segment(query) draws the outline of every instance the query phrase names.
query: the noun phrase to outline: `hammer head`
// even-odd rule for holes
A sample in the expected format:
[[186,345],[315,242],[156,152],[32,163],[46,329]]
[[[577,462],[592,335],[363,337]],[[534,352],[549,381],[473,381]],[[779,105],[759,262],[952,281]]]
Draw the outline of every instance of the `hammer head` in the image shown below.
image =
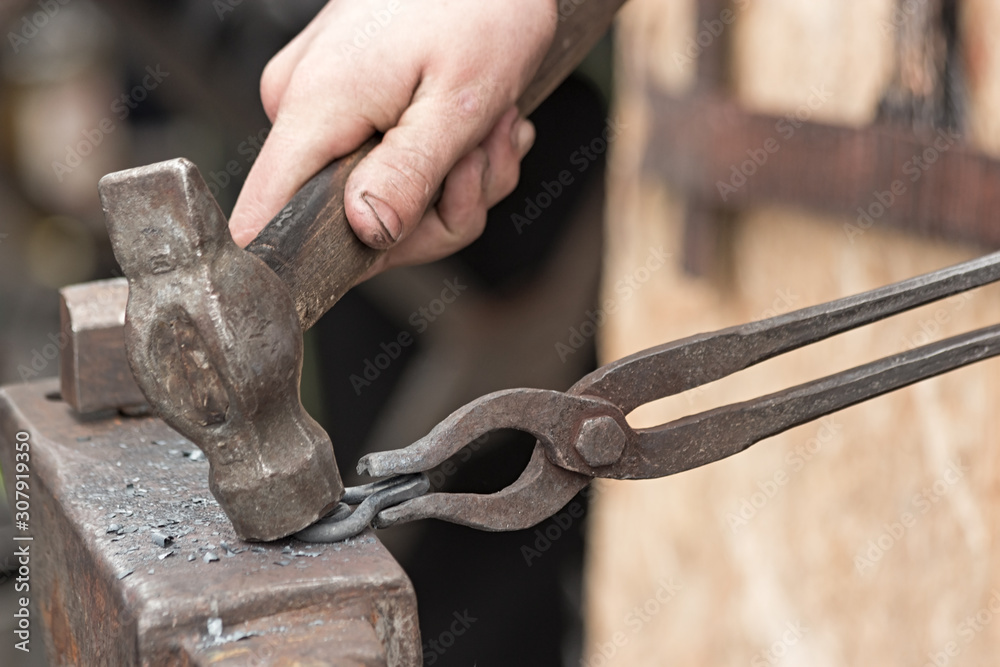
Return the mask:
[[196,167],[188,160],[178,159],[107,175],[98,185],[114,253],[130,283],[124,335],[129,362],[137,383],[151,405],[168,424],[199,446],[210,462],[210,488],[243,540],[271,540],[284,537],[313,523],[338,502],[344,490],[327,433],[302,409],[299,387],[303,355],[302,330],[290,294],[281,279],[258,258],[234,245],[223,215]]

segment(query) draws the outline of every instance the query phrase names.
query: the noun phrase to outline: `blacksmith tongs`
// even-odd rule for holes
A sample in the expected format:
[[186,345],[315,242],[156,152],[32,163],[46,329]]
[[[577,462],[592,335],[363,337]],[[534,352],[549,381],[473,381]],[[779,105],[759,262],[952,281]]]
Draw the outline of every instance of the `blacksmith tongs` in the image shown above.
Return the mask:
[[[1000,324],[913,349],[849,370],[765,396],[687,416],[654,428],[632,429],[625,416],[640,405],[706,384],[781,354],[910,309],[1000,280],[1000,252],[864,293],[752,323],[694,336],[648,349],[596,369],[565,392],[516,388],[486,395],[457,410],[422,439],[403,449],[369,454],[360,460],[358,472],[389,479],[349,490],[345,503],[361,503],[353,514],[345,507],[296,535],[306,541],[335,541],[357,533],[371,523],[378,527],[425,518],[435,518],[494,532],[529,528],[561,510],[592,478],[641,479],[669,476],[729,457],[774,434],[924,379],[1000,354]],[[425,473],[476,439],[496,429],[517,429],[539,439],[526,469],[513,484],[491,495],[427,493],[429,485]]]

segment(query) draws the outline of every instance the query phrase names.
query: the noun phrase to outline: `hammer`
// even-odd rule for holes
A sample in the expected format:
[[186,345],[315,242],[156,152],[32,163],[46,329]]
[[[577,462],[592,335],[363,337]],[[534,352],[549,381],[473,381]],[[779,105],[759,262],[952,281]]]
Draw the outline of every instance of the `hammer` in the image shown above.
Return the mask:
[[[379,141],[374,137],[352,154],[332,163],[308,181],[244,251],[232,241],[225,218],[196,167],[183,158],[109,174],[99,181],[99,190],[114,253],[130,284],[125,329],[128,361],[140,390],[165,422],[200,447],[210,462],[210,488],[243,540],[270,541],[295,533],[328,513],[345,493],[328,435],[305,411],[298,396],[303,354],[302,334],[354,286],[382,253],[358,241],[347,221],[342,200],[349,173]],[[517,104],[523,116],[529,114],[576,66],[607,29],[623,0],[560,0],[557,34],[537,73]]]

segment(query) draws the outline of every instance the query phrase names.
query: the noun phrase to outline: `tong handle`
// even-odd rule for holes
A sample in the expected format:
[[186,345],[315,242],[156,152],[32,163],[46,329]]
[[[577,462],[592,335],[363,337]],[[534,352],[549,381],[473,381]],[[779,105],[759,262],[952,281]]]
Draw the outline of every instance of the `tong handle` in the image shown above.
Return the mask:
[[576,383],[568,393],[602,398],[618,406],[627,414],[642,404],[691,389],[722,378],[771,358],[832,336],[932,302],[1000,280],[1000,251],[928,274],[852,296],[759,321],[706,334],[700,334],[645,350],[599,368]]
[[1000,354],[1000,325],[995,325],[889,357],[836,374],[755,399],[725,406],[680,419],[655,428],[637,430],[619,459],[609,468],[588,469],[569,461],[564,467],[586,474],[616,479],[643,479],[663,477],[695,468],[737,454],[761,440],[851,406],[915,383]]

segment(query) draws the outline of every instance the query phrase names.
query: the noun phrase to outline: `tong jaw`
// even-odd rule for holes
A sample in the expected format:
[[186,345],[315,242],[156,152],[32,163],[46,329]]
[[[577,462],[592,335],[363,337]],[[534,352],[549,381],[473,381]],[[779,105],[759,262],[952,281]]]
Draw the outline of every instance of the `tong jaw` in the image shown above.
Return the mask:
[[[370,454],[362,458],[358,467],[358,473],[379,476],[424,472],[440,464],[477,438],[497,429],[515,429],[530,433],[539,440],[524,473],[511,485],[494,494],[429,494],[382,511],[375,520],[378,527],[421,518],[437,518],[486,530],[499,531],[532,527],[559,510],[598,473],[592,463],[602,467],[615,463],[625,449],[632,432],[618,407],[602,399],[537,389],[510,389],[489,394],[461,408],[443,421],[426,436],[404,449]],[[573,470],[594,471],[592,475]]]
[[436,426],[428,435],[403,449],[369,454],[359,460],[358,473],[377,476],[422,472],[441,464],[477,438],[498,429],[514,429],[526,432],[536,437],[550,459],[559,466],[585,472],[592,468],[610,465],[617,461],[633,433],[620,409],[603,399],[586,396],[577,396],[555,391],[522,388],[499,391],[482,397],[462,407]]

